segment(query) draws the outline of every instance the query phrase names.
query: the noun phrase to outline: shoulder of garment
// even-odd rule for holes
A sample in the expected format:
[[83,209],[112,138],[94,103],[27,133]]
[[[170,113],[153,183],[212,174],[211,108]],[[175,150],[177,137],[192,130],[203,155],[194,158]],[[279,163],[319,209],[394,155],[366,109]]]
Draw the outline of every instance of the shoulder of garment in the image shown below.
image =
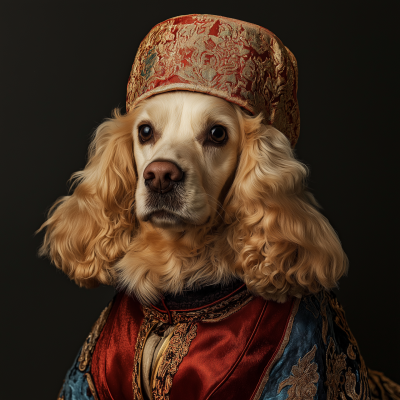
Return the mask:
[[303,297],[300,302],[299,307],[294,319],[288,342],[281,356],[272,367],[259,400],[274,399],[278,400],[295,399],[310,400],[314,399],[363,400],[371,400],[368,378],[368,372],[355,339],[346,321],[344,310],[333,292],[320,291],[320,293]]

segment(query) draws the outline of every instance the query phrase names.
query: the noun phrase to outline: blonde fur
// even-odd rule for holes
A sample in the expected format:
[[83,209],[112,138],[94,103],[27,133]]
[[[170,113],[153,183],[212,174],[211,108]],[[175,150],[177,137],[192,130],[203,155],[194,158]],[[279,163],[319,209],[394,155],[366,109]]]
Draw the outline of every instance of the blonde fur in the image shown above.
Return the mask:
[[[98,284],[116,285],[134,294],[145,304],[156,301],[162,292],[180,293],[184,288],[227,282],[234,277],[240,277],[254,294],[278,301],[285,301],[288,295],[297,296],[335,287],[338,280],[347,270],[347,260],[336,234],[327,220],[319,212],[314,198],[306,189],[307,168],[296,160],[287,138],[272,126],[263,124],[261,116],[251,117],[237,106],[211,96],[196,94],[207,97],[209,102],[226,102],[230,118],[235,118],[240,130],[237,153],[238,159],[233,182],[220,204],[214,200],[212,218],[206,222],[178,231],[158,228],[138,218],[135,202],[135,193],[138,183],[134,152],[133,126],[143,108],[151,99],[141,102],[138,107],[125,116],[115,111],[113,117],[97,127],[89,152],[89,160],[85,170],[73,174],[75,189],[73,194],[59,199],[50,210],[48,219],[40,229],[47,229],[40,254],[49,256],[53,263],[81,286],[92,287]],[[176,100],[176,106],[195,93],[169,93],[168,104]]]

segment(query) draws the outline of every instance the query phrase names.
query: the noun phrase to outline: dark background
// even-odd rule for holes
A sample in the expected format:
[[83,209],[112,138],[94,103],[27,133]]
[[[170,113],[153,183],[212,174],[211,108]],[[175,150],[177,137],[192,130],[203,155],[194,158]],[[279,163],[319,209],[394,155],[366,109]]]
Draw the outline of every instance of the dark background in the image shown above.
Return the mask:
[[339,296],[368,366],[382,371],[400,383],[399,260],[399,179],[398,78],[399,64],[396,2],[334,1],[211,1],[193,2],[109,1],[21,1],[2,1],[0,8],[1,72],[1,246],[1,317],[3,385],[1,399],[55,399],[65,374],[96,318],[113,294],[113,289],[104,287],[93,290],[80,289],[45,259],[38,259],[36,255],[42,236],[34,236],[34,231],[44,222],[47,209],[59,196],[67,194],[67,181],[71,174],[85,166],[89,138],[95,127],[118,106],[123,107],[128,76],[139,43],[155,24],[173,16],[192,13],[211,13],[240,19],[264,26],[274,32],[295,55],[299,64],[299,100],[302,118],[300,139],[296,148],[297,156],[311,168],[309,185],[341,239],[350,260],[350,274],[341,280]]

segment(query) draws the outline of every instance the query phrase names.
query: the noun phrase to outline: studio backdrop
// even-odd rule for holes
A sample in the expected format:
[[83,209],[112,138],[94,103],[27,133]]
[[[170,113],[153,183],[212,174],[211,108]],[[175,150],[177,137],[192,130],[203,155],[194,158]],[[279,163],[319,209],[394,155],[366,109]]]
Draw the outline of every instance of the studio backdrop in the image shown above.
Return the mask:
[[117,106],[124,111],[127,80],[139,43],[155,24],[173,16],[195,13],[222,15],[258,24],[274,32],[295,55],[299,66],[299,100],[301,120],[300,137],[295,149],[297,157],[310,168],[309,187],[337,232],[350,261],[349,275],[341,280],[337,294],[345,309],[348,321],[368,365],[400,383],[399,260],[399,175],[398,80],[396,76],[399,63],[394,3],[386,0],[377,3],[302,1],[257,1],[253,2],[211,1],[196,2],[74,1],[63,2],[22,0],[2,3],[1,22],[1,142],[2,184],[1,197],[2,227],[1,231],[2,259],[1,281],[2,305],[2,399],[55,399],[66,372],[99,314],[114,294],[113,288],[80,289],[45,259],[38,258],[37,254],[43,235],[33,235],[45,220],[47,211],[57,198],[68,194],[68,180],[73,172],[84,169],[91,133]]

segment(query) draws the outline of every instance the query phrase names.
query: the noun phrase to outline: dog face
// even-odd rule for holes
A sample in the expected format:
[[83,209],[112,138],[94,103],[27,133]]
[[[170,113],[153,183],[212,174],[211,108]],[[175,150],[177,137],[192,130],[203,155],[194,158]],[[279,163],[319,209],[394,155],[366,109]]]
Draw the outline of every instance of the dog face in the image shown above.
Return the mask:
[[288,295],[300,295],[334,287],[347,268],[347,260],[335,232],[318,210],[311,194],[307,192],[304,184],[307,173],[307,168],[295,159],[289,141],[281,132],[263,122],[263,115],[251,116],[236,106],[214,96],[197,93],[176,91],[157,95],[141,102],[125,116],[115,111],[113,118],[106,120],[96,130],[85,169],[74,174],[76,187],[73,194],[59,199],[50,211],[49,218],[41,227],[47,230],[40,253],[49,256],[56,265],[82,286],[91,287],[100,283],[116,285],[134,295],[144,304],[154,303],[162,293],[178,293],[189,288],[227,282],[234,276],[241,278],[252,292],[270,299],[285,301]]
[[203,225],[213,220],[232,180],[238,160],[241,127],[235,108],[225,100],[199,93],[183,92],[157,95],[145,101],[135,119],[133,129],[134,151],[138,179],[135,198],[136,202],[136,214],[139,220],[148,221],[155,227],[180,231],[195,226]]

